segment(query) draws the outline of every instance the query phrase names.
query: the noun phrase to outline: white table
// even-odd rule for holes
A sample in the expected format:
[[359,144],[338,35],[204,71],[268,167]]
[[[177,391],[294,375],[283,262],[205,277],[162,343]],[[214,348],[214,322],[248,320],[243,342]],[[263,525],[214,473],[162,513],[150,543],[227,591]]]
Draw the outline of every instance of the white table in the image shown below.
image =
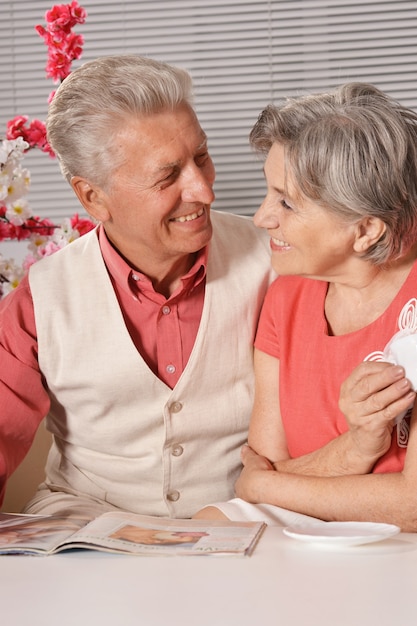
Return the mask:
[[107,626],[295,626],[415,626],[417,622],[417,535],[401,534],[389,540],[364,546],[340,548],[301,543],[284,535],[280,527],[268,527],[251,557],[146,557],[124,556],[87,551],[80,551],[43,557],[0,556],[0,620],[6,626]]

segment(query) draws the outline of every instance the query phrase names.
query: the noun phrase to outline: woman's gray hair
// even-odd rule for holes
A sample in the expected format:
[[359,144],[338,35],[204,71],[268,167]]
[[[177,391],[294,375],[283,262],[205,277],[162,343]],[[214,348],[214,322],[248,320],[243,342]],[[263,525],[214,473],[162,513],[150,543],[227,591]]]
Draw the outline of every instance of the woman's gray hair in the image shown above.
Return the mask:
[[417,241],[417,115],[372,85],[365,83],[348,83],[332,91],[289,99],[277,106],[270,105],[260,115],[250,134],[251,145],[258,152],[266,154],[275,142],[284,145],[287,165],[296,184],[304,196],[327,208],[351,224],[366,216],[375,216],[386,224],[386,233],[362,256],[376,264],[382,264],[399,257]]
[[119,165],[118,161],[124,156],[115,152],[112,145],[114,136],[123,124],[135,117],[149,115],[167,109],[171,111],[183,103],[193,106],[192,79],[186,70],[147,58],[134,55],[105,56],[86,63],[71,73],[59,87],[49,106],[47,121],[47,132],[48,140],[58,158],[63,175],[70,182],[72,177],[78,175],[105,187],[112,170]]

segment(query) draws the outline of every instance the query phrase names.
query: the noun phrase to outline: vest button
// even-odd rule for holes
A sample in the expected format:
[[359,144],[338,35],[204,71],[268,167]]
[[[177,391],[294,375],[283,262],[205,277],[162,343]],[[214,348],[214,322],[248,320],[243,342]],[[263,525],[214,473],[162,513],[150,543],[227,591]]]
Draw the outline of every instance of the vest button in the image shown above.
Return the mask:
[[171,452],[173,456],[178,457],[182,455],[184,450],[182,446],[180,444],[176,444],[172,446],[171,451]]
[[177,491],[175,490],[167,494],[167,499],[172,502],[174,502],[178,501],[180,497],[180,493]]
[[166,366],[166,372],[170,374],[171,374],[175,373],[176,369],[174,365],[171,364]]
[[181,411],[183,407],[182,403],[178,401],[174,401],[170,406],[170,411],[173,413],[177,413]]

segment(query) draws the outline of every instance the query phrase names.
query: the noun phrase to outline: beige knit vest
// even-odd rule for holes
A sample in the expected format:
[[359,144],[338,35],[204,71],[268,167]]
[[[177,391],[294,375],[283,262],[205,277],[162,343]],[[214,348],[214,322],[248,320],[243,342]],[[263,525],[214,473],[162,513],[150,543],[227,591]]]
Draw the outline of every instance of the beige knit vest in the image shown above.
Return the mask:
[[239,448],[246,439],[253,394],[252,347],[257,319],[270,276],[268,242],[249,220],[228,214],[212,212],[214,234],[210,247],[204,308],[196,342],[183,374],[173,391],[154,375],[135,348],[128,333],[101,255],[95,230],[84,236],[61,251],[32,266],[29,276],[35,311],[40,367],[46,379],[51,399],[51,410],[46,423],[55,438],[47,465],[47,485],[71,493],[82,493],[124,509],[144,514],[175,517],[189,517],[204,504],[230,498],[240,468]]

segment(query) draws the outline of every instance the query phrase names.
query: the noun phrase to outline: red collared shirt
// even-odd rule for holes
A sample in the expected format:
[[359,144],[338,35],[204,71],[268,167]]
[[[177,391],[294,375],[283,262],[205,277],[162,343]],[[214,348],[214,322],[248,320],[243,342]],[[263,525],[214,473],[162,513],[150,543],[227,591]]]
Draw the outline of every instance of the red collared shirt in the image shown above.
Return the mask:
[[[186,365],[195,341],[204,302],[205,279],[206,273],[207,247],[200,251],[191,270],[181,279],[181,285],[168,299],[155,291],[149,278],[129,266],[108,241],[103,228],[99,228],[99,241],[104,260],[107,268],[129,332],[136,347],[154,373],[170,387],[174,387]],[[17,289],[0,302],[0,311],[2,318],[0,325],[0,363],[8,362],[8,368],[20,370],[23,364],[34,370],[38,370],[37,353],[36,328],[32,301],[28,279],[25,277]],[[13,392],[20,395],[20,390],[16,387]],[[32,402],[37,405],[36,392]]]
[[192,350],[199,326],[204,300],[207,253],[207,247],[200,251],[191,269],[181,280],[181,285],[168,299],[154,290],[151,280],[146,276],[130,267],[112,246],[101,227],[99,231],[100,247],[129,332],[136,347],[152,371],[171,388],[174,387],[185,367]]
[[[130,268],[108,241],[102,232],[99,239],[104,259],[124,316],[128,330],[136,347],[151,368],[168,386],[173,387],[183,371],[193,347],[199,325],[204,299],[207,253],[207,247],[199,253],[194,264],[175,293],[168,299],[153,290],[151,281],[144,275]],[[28,278],[25,277],[19,286],[0,302],[0,432],[13,433],[6,443],[0,438],[0,504],[3,496],[2,478],[10,474],[21,461],[28,450],[39,424],[49,411],[50,402],[42,374],[39,369],[36,329],[32,300]]]
[[[175,385],[188,361],[197,333],[204,302],[207,248],[200,251],[192,268],[182,279],[181,285],[169,299],[154,291],[151,281],[139,272],[132,270],[111,245],[103,232],[98,235],[103,256],[132,340],[150,368],[171,388]],[[35,318],[28,279],[26,275],[19,286],[0,302],[0,368],[1,372],[0,389],[0,428],[7,428],[8,420],[13,419],[15,424],[20,421],[22,425],[21,439],[29,442],[39,423],[49,410],[49,399],[39,367]],[[0,477],[2,475],[0,442]]]

